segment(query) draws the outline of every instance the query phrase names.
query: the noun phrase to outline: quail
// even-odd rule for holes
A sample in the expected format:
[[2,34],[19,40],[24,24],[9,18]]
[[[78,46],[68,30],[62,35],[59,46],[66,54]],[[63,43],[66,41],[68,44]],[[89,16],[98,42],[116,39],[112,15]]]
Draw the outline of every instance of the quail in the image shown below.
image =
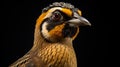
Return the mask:
[[77,67],[77,60],[74,48],[73,47],[72,41],[76,38],[79,32],[80,25],[81,26],[90,26],[91,24],[88,20],[83,17],[82,16],[81,10],[78,10],[80,9],[74,7],[72,4],[63,2],[55,2],[53,3],[47,7],[43,9],[41,14],[36,21],[34,36],[34,39],[33,46],[25,55],[9,66],[10,67]]

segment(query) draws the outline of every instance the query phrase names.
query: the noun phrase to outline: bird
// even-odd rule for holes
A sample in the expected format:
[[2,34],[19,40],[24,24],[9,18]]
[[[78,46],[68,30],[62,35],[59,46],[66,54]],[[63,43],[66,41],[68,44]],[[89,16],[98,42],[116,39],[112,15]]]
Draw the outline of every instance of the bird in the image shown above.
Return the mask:
[[34,38],[33,45],[29,51],[23,56],[9,66],[10,67],[77,67],[77,59],[75,51],[73,45],[73,40],[76,38],[80,31],[80,27],[83,26],[91,26],[91,24],[87,19],[82,16],[82,11],[79,9],[75,7],[71,3],[61,2],[53,2],[53,3],[46,7],[42,9],[41,14],[37,19],[36,22],[34,32]]

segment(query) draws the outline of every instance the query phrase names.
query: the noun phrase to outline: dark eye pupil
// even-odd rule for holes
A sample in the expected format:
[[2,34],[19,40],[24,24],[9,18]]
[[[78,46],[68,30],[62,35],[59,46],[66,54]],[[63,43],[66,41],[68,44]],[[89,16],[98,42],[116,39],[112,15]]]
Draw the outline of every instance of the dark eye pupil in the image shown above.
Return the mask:
[[56,21],[60,20],[61,16],[59,13],[54,13],[53,18],[53,20],[57,20]]
[[59,19],[61,17],[57,14],[53,15],[55,16],[55,18]]

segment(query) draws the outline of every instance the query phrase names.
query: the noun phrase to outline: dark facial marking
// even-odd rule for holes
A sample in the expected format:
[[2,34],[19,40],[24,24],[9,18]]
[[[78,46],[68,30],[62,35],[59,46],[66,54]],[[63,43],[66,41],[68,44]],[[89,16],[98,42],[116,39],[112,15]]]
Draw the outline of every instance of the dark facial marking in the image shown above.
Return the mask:
[[77,30],[77,27],[72,27],[67,24],[67,26],[66,24],[64,30],[63,28],[63,33],[64,37],[72,37],[76,34]]

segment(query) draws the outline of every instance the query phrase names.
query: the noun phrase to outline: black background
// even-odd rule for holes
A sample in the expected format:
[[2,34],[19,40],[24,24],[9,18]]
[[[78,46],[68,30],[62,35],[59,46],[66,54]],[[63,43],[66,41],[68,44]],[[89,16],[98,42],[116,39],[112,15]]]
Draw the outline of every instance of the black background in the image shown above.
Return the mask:
[[[13,1],[14,0],[10,0],[8,1],[4,1],[2,16],[5,19],[1,19],[3,20],[3,24],[0,25],[3,26],[1,31],[2,35],[1,49],[1,55],[0,59],[3,59],[1,60],[0,61],[0,67],[6,67],[15,61],[19,58],[23,56],[26,52],[30,50],[33,44],[34,33],[34,29],[36,21],[36,20],[41,13],[41,10],[45,7],[54,2],[58,0],[19,0]],[[107,9],[108,5],[107,7],[106,3],[101,0],[100,1],[98,0],[64,0],[64,2],[67,2],[72,4],[76,7],[80,9],[82,12],[83,17],[87,18],[91,23],[93,25],[90,27],[80,27],[80,32],[78,36],[73,42],[77,57],[78,63],[78,67],[86,67],[88,66],[93,67],[97,67],[99,66],[104,67],[108,67],[106,66],[110,65],[110,60],[108,54],[108,45],[109,33],[111,33],[112,30],[110,22],[106,22],[106,20],[105,16],[107,13],[106,9]],[[61,0],[59,0],[59,1],[63,1]]]

